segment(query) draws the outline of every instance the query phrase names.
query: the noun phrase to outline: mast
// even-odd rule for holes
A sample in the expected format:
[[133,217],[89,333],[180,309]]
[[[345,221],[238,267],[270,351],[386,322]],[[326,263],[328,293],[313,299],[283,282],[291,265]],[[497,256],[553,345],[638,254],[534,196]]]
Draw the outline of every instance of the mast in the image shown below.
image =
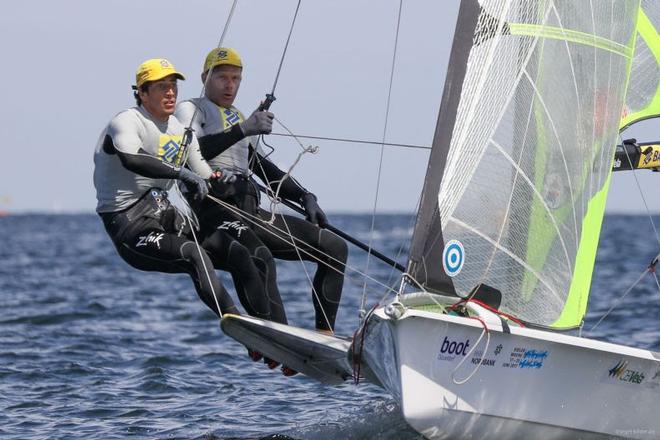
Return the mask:
[[452,135],[454,128],[470,51],[476,31],[480,8],[478,0],[462,0],[460,6],[455,33],[449,60],[443,95],[439,112],[423,189],[411,246],[408,273],[427,290],[452,294],[456,294],[452,282],[440,263],[445,245],[442,233],[438,195],[443,175]]

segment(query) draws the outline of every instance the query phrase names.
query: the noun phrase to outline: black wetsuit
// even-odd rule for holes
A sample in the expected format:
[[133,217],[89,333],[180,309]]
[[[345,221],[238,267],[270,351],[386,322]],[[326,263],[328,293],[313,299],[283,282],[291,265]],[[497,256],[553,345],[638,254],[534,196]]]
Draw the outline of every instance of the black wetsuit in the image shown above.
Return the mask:
[[[213,270],[214,260],[192,240],[190,226],[181,213],[169,202],[166,191],[158,187],[148,188],[149,184],[160,183],[169,188],[179,174],[179,167],[154,154],[159,146],[146,141],[156,138],[168,147],[169,154],[173,151],[172,142],[176,142],[176,131],[183,129],[175,118],[164,124],[153,121],[144,109],[140,108],[121,113],[113,119],[102,136],[96,150],[94,179],[99,202],[97,210],[120,256],[130,265],[140,270],[190,274],[200,299],[215,313],[239,313],[233,302]],[[250,314],[270,320],[270,309],[265,296],[265,289],[247,249],[223,231],[216,231],[204,237],[203,246],[207,246],[214,255],[222,255],[225,266],[241,284],[237,289],[241,302]],[[200,173],[210,176],[211,170],[196,149],[198,157],[193,163]],[[193,146],[197,148],[196,139]]]
[[198,295],[206,305],[219,316],[219,312],[213,294],[214,292],[223,313],[236,313],[237,310],[228,294],[215,275],[207,276],[204,266],[211,269],[213,264],[204,251],[200,254],[196,244],[189,238],[190,230],[189,225],[177,210],[169,204],[166,193],[160,189],[154,188],[149,191],[134,205],[124,211],[99,214],[103,221],[104,225],[120,256],[133,267],[141,270],[171,273],[189,273],[193,281]]
[[[346,243],[336,235],[304,219],[288,215],[276,215],[273,226],[267,223],[271,218],[271,213],[259,208],[259,192],[254,183],[245,176],[239,176],[235,182],[230,184],[216,183],[212,185],[211,194],[236,207],[252,218],[245,218],[230,209],[210,200],[204,201],[196,210],[203,231],[224,230],[247,248],[260,271],[267,290],[273,319],[279,322],[287,322],[276,281],[276,270],[273,257],[286,260],[305,260],[319,264],[313,280],[313,299],[316,329],[333,330],[343,287],[344,271],[348,251]],[[240,127],[235,126],[227,132],[201,137],[199,141],[202,154],[207,160],[232,145],[240,134]],[[286,174],[270,161],[250,148],[250,169],[265,182],[271,182],[271,189],[275,192],[278,183]],[[308,192],[292,178],[288,177],[281,185],[279,193],[281,198],[297,202]]]

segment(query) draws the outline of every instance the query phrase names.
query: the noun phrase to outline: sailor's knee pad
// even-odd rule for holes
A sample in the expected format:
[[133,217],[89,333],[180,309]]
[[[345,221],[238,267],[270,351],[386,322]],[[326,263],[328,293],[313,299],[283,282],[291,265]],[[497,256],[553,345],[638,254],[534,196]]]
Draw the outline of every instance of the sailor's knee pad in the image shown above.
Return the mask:
[[230,249],[228,253],[228,257],[231,261],[231,265],[235,267],[242,267],[249,266],[252,262],[250,252],[247,247],[242,245],[236,241],[232,241],[230,245]]
[[207,265],[212,268],[213,267],[207,255],[203,249],[201,252],[197,249],[196,243],[192,241],[187,241],[181,245],[179,251],[182,258],[197,267],[203,268],[204,265]]
[[257,260],[261,261],[263,265],[268,266],[274,266],[274,259],[270,250],[265,246],[260,246],[255,249],[253,257]]

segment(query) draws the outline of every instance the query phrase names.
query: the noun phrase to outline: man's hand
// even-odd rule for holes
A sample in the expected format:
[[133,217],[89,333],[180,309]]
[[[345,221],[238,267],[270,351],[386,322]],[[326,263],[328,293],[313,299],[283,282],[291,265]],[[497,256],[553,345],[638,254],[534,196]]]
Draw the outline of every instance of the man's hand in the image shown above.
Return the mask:
[[239,176],[231,169],[222,169],[222,168],[214,171],[210,179],[211,193],[214,197],[225,199],[236,194],[236,188],[234,184]]
[[317,202],[316,196],[311,193],[306,193],[301,199],[301,203],[306,213],[307,220],[321,227],[327,226],[327,217],[323,211],[320,207]]
[[237,175],[232,170],[228,169],[218,169],[213,172],[211,179],[220,182],[227,184],[233,183],[237,180]]
[[271,133],[273,124],[274,114],[270,112],[266,111],[255,110],[251,115],[251,116],[241,123],[239,125],[243,133],[246,137],[249,136],[261,134],[267,134]]
[[182,166],[178,175],[178,179],[184,182],[189,191],[194,193],[194,200],[203,200],[208,194],[209,190],[206,181],[201,177],[192,171]]

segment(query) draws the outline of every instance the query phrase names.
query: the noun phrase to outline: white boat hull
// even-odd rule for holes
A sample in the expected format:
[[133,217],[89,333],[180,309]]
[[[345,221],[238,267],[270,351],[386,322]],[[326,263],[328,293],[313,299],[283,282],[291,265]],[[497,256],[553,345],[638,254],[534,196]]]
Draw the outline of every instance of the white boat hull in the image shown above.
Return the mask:
[[[660,437],[660,355],[648,351],[576,337],[512,326],[509,334],[497,323],[489,322],[490,340],[487,349],[485,336],[474,350],[484,325],[474,319],[409,309],[398,319],[391,318],[380,307],[369,320],[361,359],[369,372],[375,374],[381,384],[400,400],[402,411],[408,423],[425,437],[434,439],[531,438],[580,438],[584,439],[614,437],[651,439]],[[478,371],[463,385],[455,383],[468,377],[478,365]]]

